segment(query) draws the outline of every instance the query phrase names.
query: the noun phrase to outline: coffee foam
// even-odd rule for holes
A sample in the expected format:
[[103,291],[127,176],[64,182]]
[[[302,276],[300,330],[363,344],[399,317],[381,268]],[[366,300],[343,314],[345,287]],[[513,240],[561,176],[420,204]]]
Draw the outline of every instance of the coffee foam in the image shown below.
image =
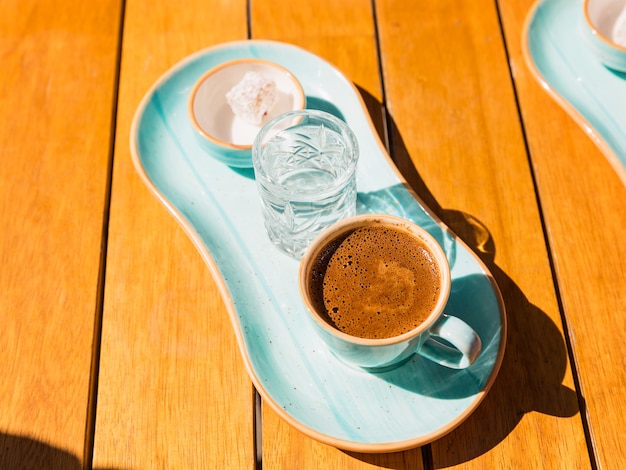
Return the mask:
[[441,276],[433,254],[420,239],[401,229],[390,226],[374,226],[357,229],[342,240],[336,240],[319,260],[326,270],[317,269],[318,280],[322,280],[321,287],[311,291],[312,297],[323,298],[323,302],[317,301],[318,310],[323,309],[330,324],[347,334],[367,338],[386,338],[400,335],[414,329],[424,322],[433,310],[439,296],[441,287]]

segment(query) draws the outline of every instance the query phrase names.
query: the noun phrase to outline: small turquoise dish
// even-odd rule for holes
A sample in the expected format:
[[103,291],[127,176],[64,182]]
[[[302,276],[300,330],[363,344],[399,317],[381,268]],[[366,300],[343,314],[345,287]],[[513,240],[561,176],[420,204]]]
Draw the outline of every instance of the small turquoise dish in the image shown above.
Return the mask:
[[[286,112],[304,109],[305,105],[304,91],[298,79],[286,68],[271,61],[258,58],[239,58],[218,64],[207,71],[200,77],[190,92],[188,110],[189,119],[195,131],[195,136],[201,148],[212,157],[231,167],[247,168],[252,167],[251,151],[253,142],[258,132],[265,123],[277,116]],[[275,84],[276,101],[259,123],[250,123],[235,114],[227,101],[227,93],[243,79],[248,72],[254,72]]]
[[[194,53],[171,68],[150,88],[139,105],[132,124],[130,143],[133,162],[141,179],[188,234],[219,286],[248,374],[265,403],[294,428],[315,439],[341,449],[358,452],[390,452],[417,447],[443,436],[466,420],[485,398],[497,375],[503,359],[507,334],[504,304],[496,282],[480,258],[457,237],[419,199],[396,168],[382,144],[356,87],[340,71],[319,57],[300,48],[279,42],[251,40],[227,43]],[[461,370],[450,369],[416,355],[392,370],[373,374],[351,368],[337,360],[313,330],[299,291],[299,262],[276,249],[266,235],[253,171],[226,166],[218,158],[207,158],[187,120],[179,117],[185,115],[189,93],[204,72],[225,62],[245,58],[268,60],[290,70],[302,85],[308,108],[330,112],[345,121],[354,133],[362,151],[357,169],[357,213],[392,214],[414,222],[429,232],[443,248],[451,269],[451,287],[445,313],[461,318],[477,332],[482,341],[482,351],[472,366]]]
[[605,66],[585,41],[584,0],[539,0],[529,12],[524,26],[522,44],[525,60],[534,77],[548,93],[582,128],[602,152],[626,186],[626,73]]
[[600,62],[617,71],[626,72],[626,3],[622,0],[584,0],[582,29],[583,35],[587,43]]

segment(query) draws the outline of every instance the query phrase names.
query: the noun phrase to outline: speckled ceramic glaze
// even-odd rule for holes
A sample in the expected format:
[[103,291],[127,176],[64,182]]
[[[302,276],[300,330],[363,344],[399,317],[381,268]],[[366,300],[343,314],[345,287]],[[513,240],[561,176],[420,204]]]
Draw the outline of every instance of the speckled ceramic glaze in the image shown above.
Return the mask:
[[[229,43],[196,53],[172,68],[149,90],[138,109],[131,129],[131,149],[136,168],[143,180],[187,232],[214,275],[222,291],[248,373],[262,397],[285,420],[308,436],[343,449],[366,452],[394,451],[418,446],[433,440],[456,427],[475,410],[494,381],[505,351],[506,319],[499,290],[483,264],[465,245],[452,235],[414,195],[391,162],[379,140],[356,88],[336,69],[318,57],[296,47],[266,40]],[[483,350],[474,365],[462,371],[446,368],[416,355],[400,367],[377,375],[355,370],[336,360],[312,329],[297,287],[299,262],[278,251],[266,236],[252,170],[235,169],[205,155],[195,138],[186,112],[187,100],[194,83],[207,70],[222,62],[243,57],[263,58],[284,65],[302,82],[308,107],[328,111],[344,119],[356,134],[362,152],[357,174],[357,213],[388,213],[409,219],[428,230],[445,250],[451,268],[452,284],[446,311],[470,324],[482,338]]]
[[557,102],[576,120],[599,147],[626,185],[626,73],[606,67],[584,39],[589,34],[584,18],[583,0],[541,0],[532,9],[526,21],[522,43],[526,61],[535,77]]

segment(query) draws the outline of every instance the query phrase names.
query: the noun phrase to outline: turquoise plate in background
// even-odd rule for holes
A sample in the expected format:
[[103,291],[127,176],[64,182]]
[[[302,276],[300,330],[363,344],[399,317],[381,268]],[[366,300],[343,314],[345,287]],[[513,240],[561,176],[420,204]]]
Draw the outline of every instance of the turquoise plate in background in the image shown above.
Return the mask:
[[[476,256],[421,203],[394,166],[380,142],[356,88],[339,71],[319,57],[291,45],[268,41],[242,41],[222,45],[198,52],[171,68],[147,93],[136,112],[131,131],[131,148],[134,164],[142,179],[186,231],[216,278],[228,310],[247,371],[261,396],[284,420],[311,437],[343,449],[364,452],[387,452],[415,447],[432,441],[455,428],[477,408],[495,379],[505,351],[506,319],[501,295],[490,273]],[[426,228],[442,244],[450,261],[453,281],[446,312],[464,319],[480,334],[484,348],[476,364],[465,370],[451,370],[417,356],[393,371],[373,375],[348,368],[334,358],[312,330],[298,293],[298,262],[278,251],[266,237],[252,169],[232,169],[205,153],[198,145],[187,115],[187,98],[195,82],[206,70],[222,62],[241,57],[256,57],[277,62],[294,73],[304,87],[308,107],[327,110],[344,119],[356,134],[361,152],[357,177],[358,213],[388,213],[407,218]]]
[[587,134],[599,147],[615,169],[622,180],[626,185],[626,74],[611,70],[601,63],[587,46],[582,35],[583,7],[583,0],[540,0],[529,13],[525,25],[522,44],[526,61],[535,77],[557,102],[580,124]]

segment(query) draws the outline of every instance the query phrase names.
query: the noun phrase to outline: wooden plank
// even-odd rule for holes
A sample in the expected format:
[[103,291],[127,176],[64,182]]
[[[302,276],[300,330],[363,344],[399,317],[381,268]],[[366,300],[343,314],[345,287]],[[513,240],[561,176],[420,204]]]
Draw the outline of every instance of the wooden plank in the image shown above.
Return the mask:
[[274,2],[264,0],[251,3],[251,31],[253,39],[272,39],[297,45],[325,59],[337,67],[354,82],[361,92],[376,127],[382,137],[383,130],[381,109],[382,91],[379,77],[373,14],[370,2],[362,0],[345,0],[341,2],[334,2],[330,0],[320,0],[315,2],[280,0]]
[[626,460],[626,415],[622,412],[626,398],[626,372],[623,347],[626,341],[626,318],[623,314],[626,308],[626,246],[623,242],[626,223],[626,188],[604,156],[571,117],[553,101],[532,76],[522,56],[521,41],[523,22],[532,5],[532,0],[517,1],[500,1],[500,7],[527,136],[563,306],[589,424],[593,453],[598,468],[620,468]]
[[393,153],[404,173],[418,193],[481,257],[493,272],[503,294],[509,319],[509,337],[503,365],[494,386],[479,409],[455,431],[431,444],[434,467],[493,468],[583,468],[589,465],[584,434],[543,232],[495,5],[489,1],[427,0],[421,2],[381,0],[376,2],[387,104],[392,120]]
[[[372,8],[370,0],[353,0],[338,2],[331,0],[312,2],[297,0],[265,0],[252,2],[251,27],[253,38],[273,39],[295,44],[320,56],[336,66],[353,81],[360,90],[376,125],[382,135],[382,120],[381,107],[382,93],[378,70],[375,28]],[[404,469],[422,469],[422,454],[420,449],[388,454],[371,454],[347,453],[309,438],[292,428],[281,419],[266,404],[263,408],[263,468],[268,469],[336,469],[347,470],[378,467]]]
[[129,147],[129,133],[132,118],[141,99],[155,81],[174,64],[195,51],[223,41],[245,39],[247,35],[246,2],[198,1],[187,2],[128,0],[126,4],[124,37],[107,265],[100,376],[93,466],[108,468],[254,468],[254,391],[243,365],[229,318],[215,281],[196,250],[178,225],[141,182],[132,165]]
[[120,5],[119,0],[108,0],[87,6],[79,1],[52,2],[48,1],[2,1],[0,21],[0,157],[0,265],[0,461],[0,468],[77,468],[86,463],[83,455],[90,389],[90,373],[95,314],[97,310],[98,284],[103,217],[105,211],[116,69]]

